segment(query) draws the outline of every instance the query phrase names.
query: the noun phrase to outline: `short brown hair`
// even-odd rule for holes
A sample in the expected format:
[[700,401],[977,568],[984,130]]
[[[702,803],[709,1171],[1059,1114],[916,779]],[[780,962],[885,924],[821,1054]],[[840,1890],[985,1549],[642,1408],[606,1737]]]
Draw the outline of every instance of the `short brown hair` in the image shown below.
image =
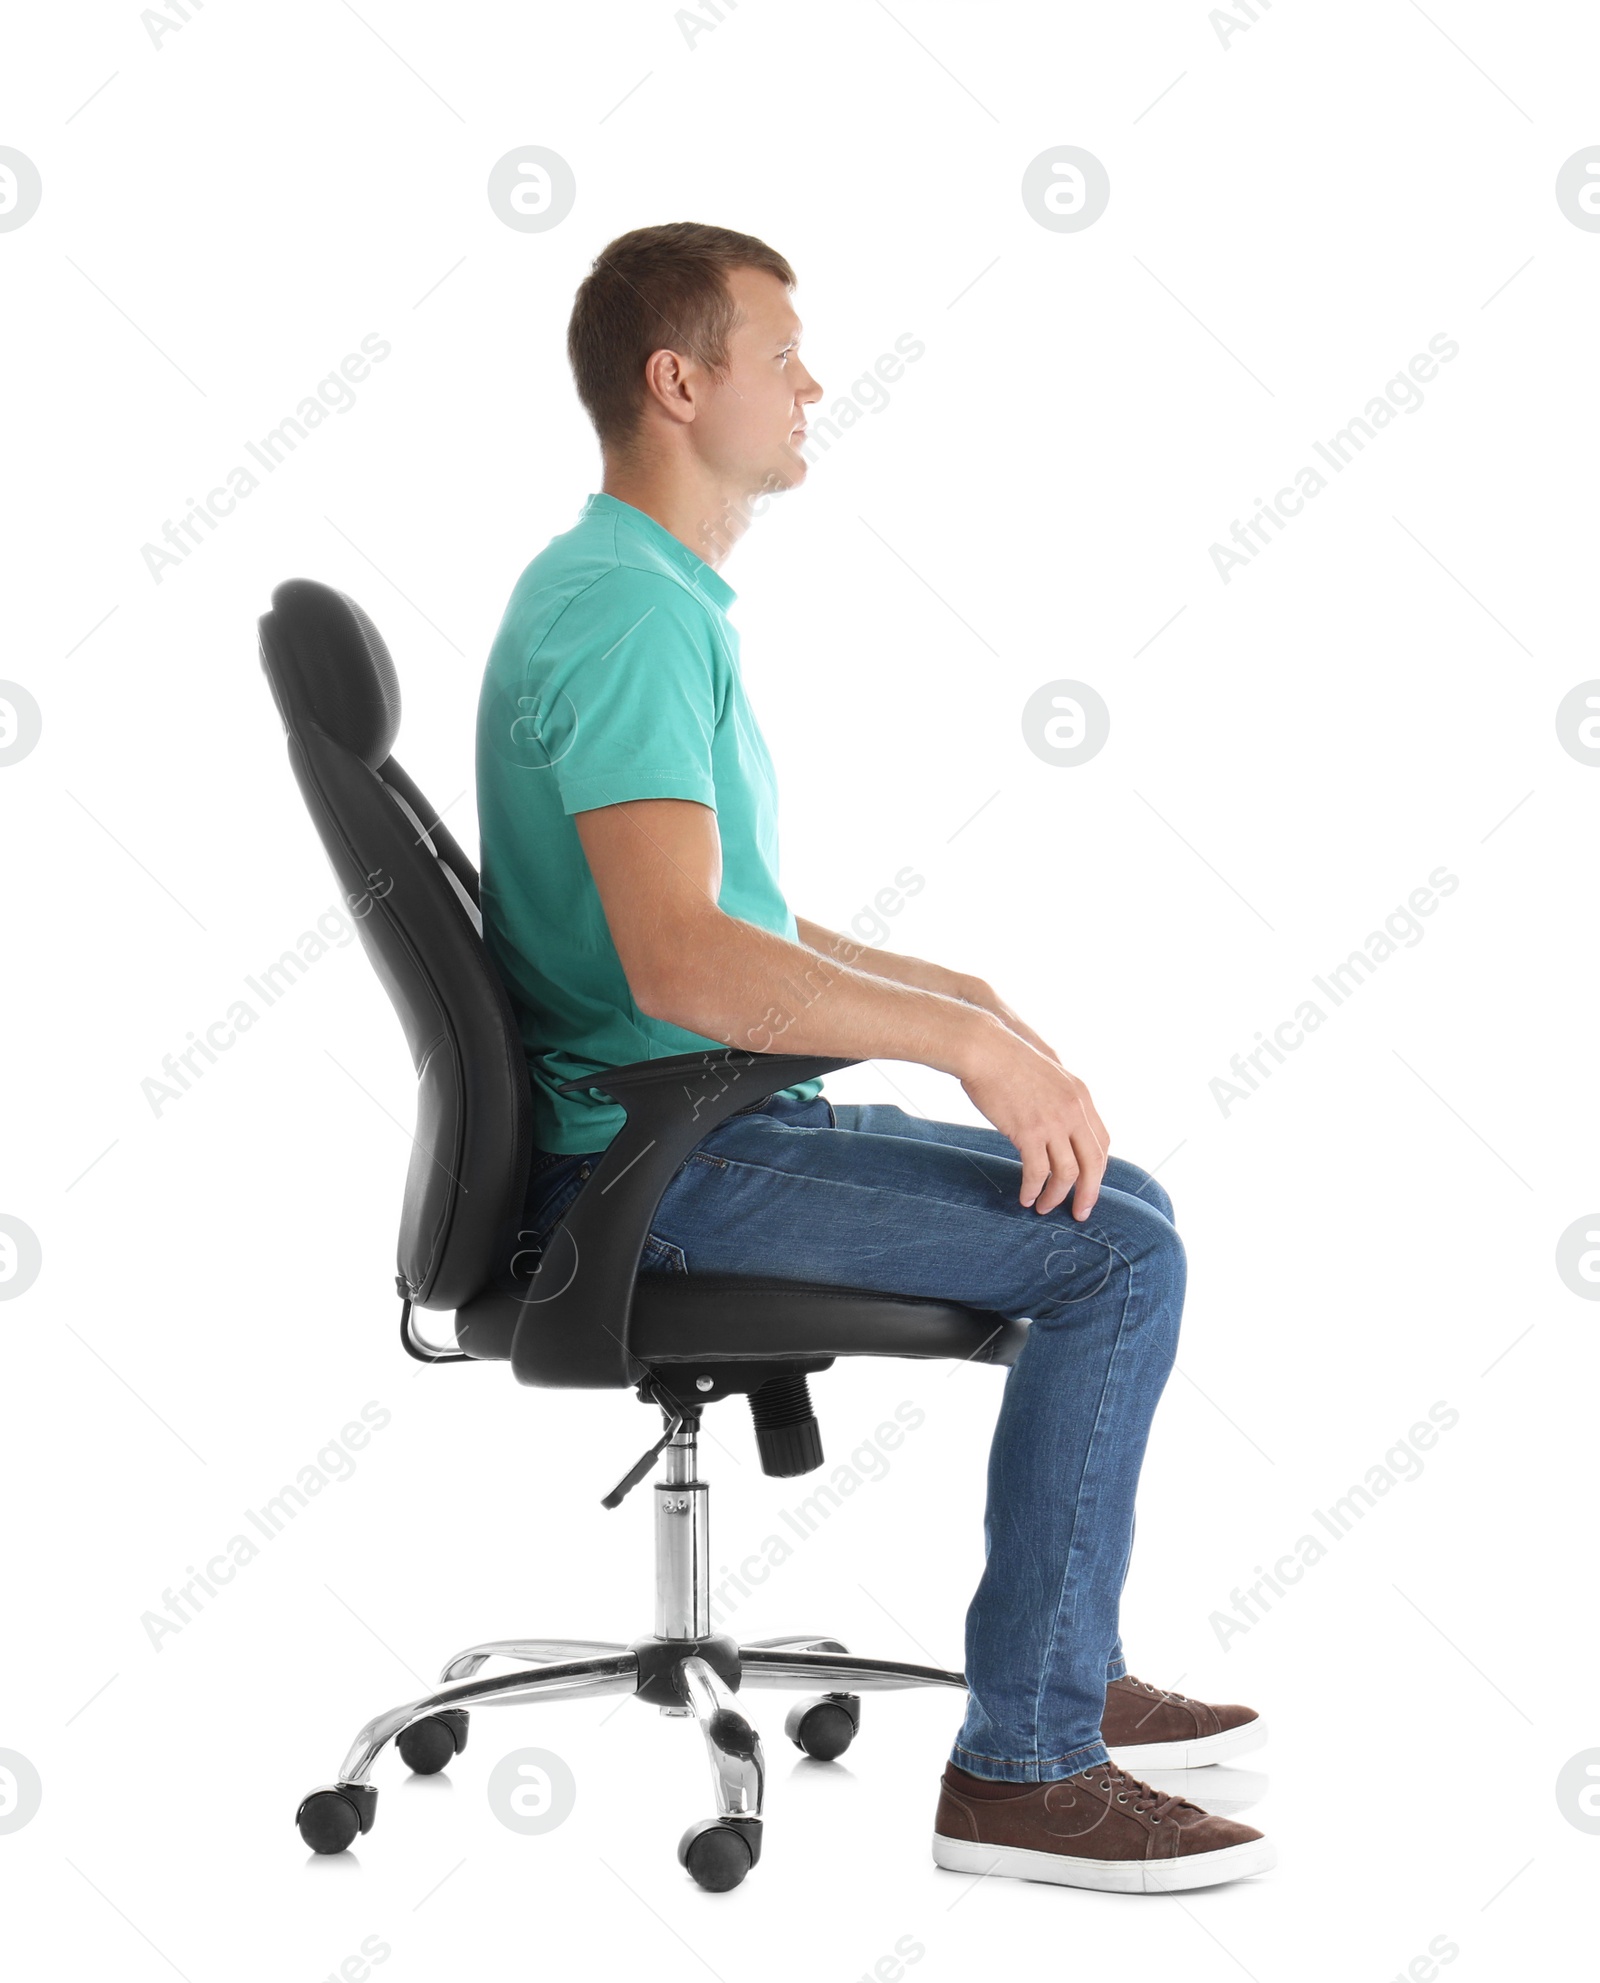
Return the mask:
[[715,226],[682,222],[635,229],[615,239],[599,254],[577,291],[567,333],[568,354],[579,398],[591,417],[604,451],[623,452],[636,433],[647,397],[641,369],[652,352],[667,347],[699,360],[718,378],[727,369],[727,341],[738,314],[724,280],[737,267],[766,270],[792,289],[797,279],[787,260],[756,237]]

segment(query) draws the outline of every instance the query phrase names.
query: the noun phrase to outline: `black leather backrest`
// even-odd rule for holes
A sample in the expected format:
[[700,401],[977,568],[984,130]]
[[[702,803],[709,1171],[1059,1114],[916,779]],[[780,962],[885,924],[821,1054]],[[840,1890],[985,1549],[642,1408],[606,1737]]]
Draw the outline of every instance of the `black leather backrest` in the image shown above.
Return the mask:
[[477,871],[391,754],[400,722],[400,697],[393,663],[373,623],[348,596],[315,581],[296,578],[278,586],[260,623],[261,659],[287,733],[291,764],[364,947],[398,1014],[418,1077],[415,1137],[404,1198],[397,1261],[399,1276],[418,1306],[454,1310],[484,1288],[494,1273],[498,1241],[521,1214],[531,1147],[531,1104],[525,1058],[508,1000],[481,942]]

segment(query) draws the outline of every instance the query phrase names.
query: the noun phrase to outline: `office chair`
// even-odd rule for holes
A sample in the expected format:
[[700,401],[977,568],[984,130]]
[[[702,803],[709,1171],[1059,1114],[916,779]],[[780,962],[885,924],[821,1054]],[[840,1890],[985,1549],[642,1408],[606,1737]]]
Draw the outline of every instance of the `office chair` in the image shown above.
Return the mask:
[[[831,1761],[858,1732],[861,1692],[930,1685],[964,1688],[962,1672],[852,1655],[831,1635],[804,1634],[744,1642],[710,1628],[709,1487],[697,1471],[697,1433],[705,1407],[737,1393],[749,1399],[763,1471],[792,1478],[824,1464],[807,1381],[844,1355],[1014,1363],[1028,1324],[956,1304],[782,1279],[638,1271],[644,1240],[663,1192],[692,1149],[720,1122],[796,1082],[855,1063],[845,1058],[711,1049],[610,1069],[563,1084],[563,1092],[598,1089],[624,1107],[627,1119],[543,1248],[530,1248],[524,1214],[531,1145],[531,1095],[524,1050],[506,994],[483,946],[477,871],[392,754],[402,713],[396,670],[374,623],[351,598],[317,581],[283,582],[259,623],[261,660],[285,728],[292,768],[371,961],[400,1018],[418,1078],[416,1128],[402,1208],[396,1276],[404,1348],[427,1363],[507,1362],[522,1385],[627,1390],[660,1413],[662,1434],[603,1501],[614,1508],[655,1464],[655,1629],[627,1643],[531,1636],[473,1644],[445,1663],[438,1690],[374,1717],[358,1733],[334,1781],[307,1794],[295,1820],[312,1851],[338,1854],[373,1826],[373,1763],[391,1741],[413,1772],[436,1773],[466,1746],[471,1709],[576,1694],[630,1693],[668,1714],[698,1719],[710,1759],[717,1814],[688,1826],[678,1860],[701,1887],[735,1888],[761,1856],[764,1765],[760,1739],[739,1705],[746,1689],[814,1690],[791,1707],[784,1730],[805,1754]],[[455,1350],[429,1343],[416,1326],[416,1310],[454,1311]],[[489,1660],[516,1662],[512,1670],[476,1678]]]

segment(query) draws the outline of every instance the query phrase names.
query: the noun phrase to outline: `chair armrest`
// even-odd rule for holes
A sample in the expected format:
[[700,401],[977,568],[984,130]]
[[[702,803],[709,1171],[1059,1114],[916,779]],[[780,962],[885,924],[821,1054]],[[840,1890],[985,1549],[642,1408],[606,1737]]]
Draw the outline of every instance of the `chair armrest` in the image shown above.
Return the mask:
[[648,1372],[628,1351],[633,1292],[644,1242],[664,1191],[692,1149],[724,1119],[790,1085],[857,1063],[849,1057],[749,1053],[717,1048],[611,1069],[561,1085],[561,1093],[594,1088],[614,1096],[628,1116],[553,1236],[530,1281],[516,1284],[516,1298],[523,1306],[513,1336],[511,1364],[518,1382],[556,1387],[615,1388],[636,1385]]
[[746,1052],[732,1049],[711,1049],[658,1058],[603,1070],[600,1074],[560,1083],[558,1092],[569,1093],[595,1089],[621,1099],[625,1093],[655,1087],[679,1088],[702,1102],[731,1084],[745,1083],[735,1108],[750,1106],[787,1086],[858,1062],[850,1058]]

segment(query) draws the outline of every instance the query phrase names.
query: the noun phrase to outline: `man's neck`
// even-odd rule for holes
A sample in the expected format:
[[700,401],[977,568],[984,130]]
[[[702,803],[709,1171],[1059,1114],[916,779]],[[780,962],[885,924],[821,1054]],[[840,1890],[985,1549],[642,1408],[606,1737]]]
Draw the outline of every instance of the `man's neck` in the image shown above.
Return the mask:
[[680,470],[653,469],[649,465],[623,466],[607,463],[602,479],[601,491],[637,509],[653,519],[711,567],[718,570],[751,521],[748,504],[709,481],[686,480]]

